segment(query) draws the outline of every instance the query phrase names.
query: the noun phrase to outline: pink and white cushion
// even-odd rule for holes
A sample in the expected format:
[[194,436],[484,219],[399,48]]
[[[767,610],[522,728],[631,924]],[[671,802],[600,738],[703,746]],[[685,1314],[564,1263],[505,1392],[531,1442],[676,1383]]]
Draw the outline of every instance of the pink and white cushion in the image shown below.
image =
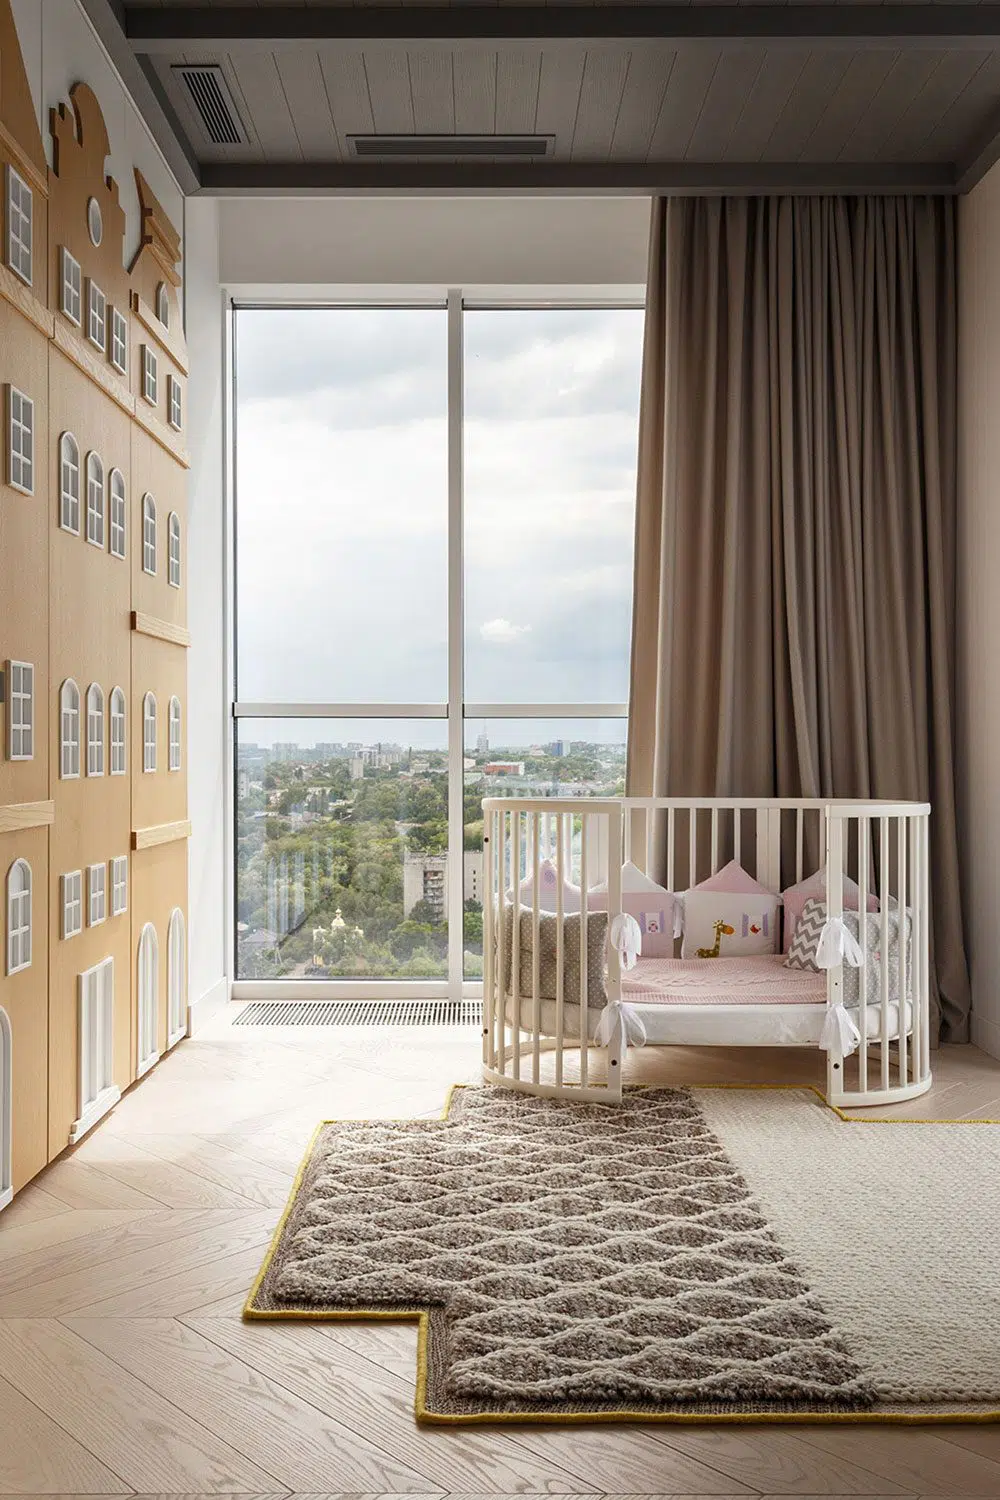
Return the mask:
[[[782,894],[784,915],[782,952],[788,954],[795,935],[795,930],[806,904],[811,900],[826,901],[826,869],[819,869],[796,885],[787,888]],[[857,911],[859,907],[860,890],[856,882],[846,875],[843,878],[843,909]],[[874,894],[868,893],[867,910],[878,911],[878,900]]]

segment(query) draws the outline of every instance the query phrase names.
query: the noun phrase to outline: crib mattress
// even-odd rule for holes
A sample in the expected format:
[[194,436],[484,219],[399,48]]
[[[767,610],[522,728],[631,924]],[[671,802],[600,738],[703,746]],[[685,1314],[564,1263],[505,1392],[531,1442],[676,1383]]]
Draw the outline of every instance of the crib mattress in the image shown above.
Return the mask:
[[781,954],[754,957],[707,959],[640,958],[635,968],[622,974],[622,997],[630,1002],[651,1005],[747,1006],[752,1005],[813,1005],[826,1002],[827,974],[786,968]]

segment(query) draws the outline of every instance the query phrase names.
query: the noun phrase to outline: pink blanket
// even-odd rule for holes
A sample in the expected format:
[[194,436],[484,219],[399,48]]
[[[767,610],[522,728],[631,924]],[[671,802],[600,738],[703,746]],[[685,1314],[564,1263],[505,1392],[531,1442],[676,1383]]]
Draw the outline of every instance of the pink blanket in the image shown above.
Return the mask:
[[705,1005],[822,1004],[826,1001],[827,975],[785,968],[781,954],[745,958],[691,959],[640,958],[636,968],[622,976],[622,999],[647,1004],[672,1004]]

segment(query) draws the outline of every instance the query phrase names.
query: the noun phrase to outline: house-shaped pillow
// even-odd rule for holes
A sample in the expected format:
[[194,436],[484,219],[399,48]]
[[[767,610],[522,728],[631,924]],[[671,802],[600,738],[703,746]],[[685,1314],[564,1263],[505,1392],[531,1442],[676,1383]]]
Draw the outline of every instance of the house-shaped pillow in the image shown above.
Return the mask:
[[[643,957],[674,957],[674,938],[680,934],[680,909],[675,895],[649,877],[631,861],[625,861],[621,870],[622,910],[633,917],[639,925],[642,938],[641,953]],[[591,910],[606,910],[608,900],[608,884],[606,880],[588,891],[588,905]]]
[[683,894],[683,923],[684,933],[682,956],[686,958],[747,957],[775,953],[778,948],[778,910],[781,899],[733,860],[721,870]]

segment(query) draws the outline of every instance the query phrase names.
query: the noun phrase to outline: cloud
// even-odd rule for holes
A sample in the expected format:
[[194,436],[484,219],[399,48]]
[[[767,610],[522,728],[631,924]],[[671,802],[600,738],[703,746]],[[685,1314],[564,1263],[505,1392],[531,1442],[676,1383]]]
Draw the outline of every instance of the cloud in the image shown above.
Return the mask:
[[531,625],[518,625],[512,623],[503,617],[499,617],[482,623],[480,627],[480,635],[483,640],[489,643],[503,645],[512,644],[524,638],[532,629]]

